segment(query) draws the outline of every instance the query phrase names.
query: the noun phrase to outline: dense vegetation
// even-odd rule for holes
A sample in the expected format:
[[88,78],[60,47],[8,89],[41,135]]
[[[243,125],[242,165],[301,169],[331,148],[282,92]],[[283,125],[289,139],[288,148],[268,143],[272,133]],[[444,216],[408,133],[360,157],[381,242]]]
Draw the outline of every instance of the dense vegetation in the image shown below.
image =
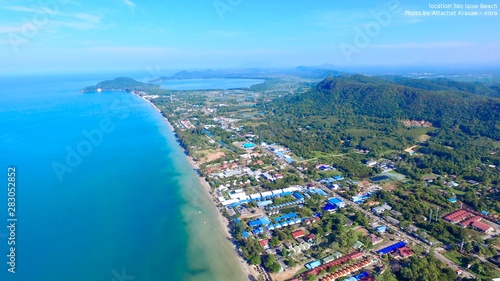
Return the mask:
[[160,89],[159,85],[144,83],[135,80],[131,78],[125,77],[120,77],[112,80],[108,80],[100,82],[97,85],[93,86],[86,87],[81,90],[83,92],[96,92],[99,87],[103,91],[123,90],[130,91],[134,90],[139,91],[146,91],[152,94],[164,91]]
[[[489,152],[497,151],[500,138],[500,99],[489,98],[466,92],[465,82],[461,82],[461,87],[451,91],[452,82],[443,90],[427,90],[414,88],[378,78],[355,75],[348,77],[327,78],[314,89],[305,93],[289,95],[269,102],[261,102],[258,106],[267,113],[268,124],[262,124],[257,131],[264,139],[281,143],[289,147],[299,156],[306,158],[314,158],[317,153],[341,153],[352,152],[353,148],[370,150],[370,157],[379,157],[393,151],[401,151],[411,145],[418,144],[424,146],[419,150],[423,155],[411,160],[410,166],[418,166],[422,173],[428,172],[452,174],[462,174],[470,179],[476,178],[491,182],[496,181],[492,171],[482,169],[481,165],[490,164],[495,165],[500,162],[500,157]],[[432,127],[406,127],[401,120],[424,120],[432,123]],[[417,83],[424,82],[407,78],[404,84]],[[475,171],[479,167],[481,171]]]

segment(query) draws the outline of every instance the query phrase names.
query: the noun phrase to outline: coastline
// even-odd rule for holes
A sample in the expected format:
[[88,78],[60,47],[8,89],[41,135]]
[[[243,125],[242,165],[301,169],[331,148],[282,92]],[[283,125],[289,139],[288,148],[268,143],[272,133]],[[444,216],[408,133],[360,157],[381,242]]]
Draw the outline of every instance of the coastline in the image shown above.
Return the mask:
[[[225,237],[229,242],[234,240],[231,234],[228,221],[222,214],[218,209],[215,200],[211,194],[211,188],[209,183],[197,172],[197,175],[199,182],[203,188],[204,192],[204,196],[213,203],[217,213],[217,221],[219,222],[219,226],[223,233]],[[239,262],[245,276],[246,276],[248,280],[250,276],[257,280],[259,275],[258,271],[254,269],[251,265],[246,262],[240,254],[238,254],[238,250],[235,245],[231,243],[231,248],[233,249],[233,253]],[[199,166],[190,155],[186,155],[186,158],[194,170],[199,170]],[[161,110],[151,101],[134,93],[132,93],[143,100],[147,102],[155,109],[161,114]],[[163,119],[173,134],[175,130],[171,122],[162,114]]]

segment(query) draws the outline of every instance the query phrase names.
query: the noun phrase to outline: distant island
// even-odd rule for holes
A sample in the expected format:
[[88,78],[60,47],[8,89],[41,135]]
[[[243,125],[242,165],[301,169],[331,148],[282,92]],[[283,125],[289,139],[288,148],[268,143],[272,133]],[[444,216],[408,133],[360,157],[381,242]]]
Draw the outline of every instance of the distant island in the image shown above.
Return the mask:
[[94,86],[90,86],[86,87],[81,90],[82,93],[98,92],[105,91],[156,91],[160,89],[159,85],[148,83],[143,83],[127,77],[120,77],[115,79],[103,81]]

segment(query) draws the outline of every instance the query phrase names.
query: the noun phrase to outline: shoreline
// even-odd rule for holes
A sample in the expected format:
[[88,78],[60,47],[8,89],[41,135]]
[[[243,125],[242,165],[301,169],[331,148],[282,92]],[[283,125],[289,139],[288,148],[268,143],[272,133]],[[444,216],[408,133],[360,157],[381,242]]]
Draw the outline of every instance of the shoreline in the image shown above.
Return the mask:
[[[212,190],[210,185],[197,171],[197,177],[200,183],[203,188],[205,197],[213,203],[213,207],[215,207],[217,214],[217,220],[225,238],[226,238],[230,241],[233,241],[234,239],[231,234],[228,221],[219,210],[216,204],[215,200],[211,194]],[[251,275],[256,281],[260,274],[249,264],[244,260],[242,256],[238,254],[238,250],[235,245],[232,243],[230,245],[233,250],[233,254],[235,255],[237,259],[240,263],[240,266],[247,279],[247,281]],[[190,155],[186,155],[187,160],[195,171],[199,170],[199,166]],[[147,99],[134,93],[132,93],[143,100],[147,102],[161,114],[161,110],[152,102],[148,99]],[[175,133],[175,129],[170,121],[162,114],[163,119],[174,135]],[[185,149],[181,147],[181,149]]]

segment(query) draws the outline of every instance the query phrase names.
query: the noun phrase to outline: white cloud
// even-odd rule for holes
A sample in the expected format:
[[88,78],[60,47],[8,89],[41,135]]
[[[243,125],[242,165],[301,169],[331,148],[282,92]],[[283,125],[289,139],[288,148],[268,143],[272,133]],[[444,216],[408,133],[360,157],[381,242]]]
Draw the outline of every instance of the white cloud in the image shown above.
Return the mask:
[[128,6],[131,8],[135,8],[136,6],[136,4],[130,0],[124,0],[123,2]]
[[1,9],[6,10],[14,11],[18,12],[37,13],[44,13],[49,15],[53,15],[58,13],[58,11],[47,7],[38,8],[34,8],[23,6],[3,6],[5,7],[1,7]]
[[[22,22],[12,25],[0,26],[0,33],[19,33],[23,32],[23,27],[26,25],[35,25],[39,31],[45,29],[45,30],[52,33],[57,32],[61,28],[66,28],[78,30],[87,30],[97,28],[101,26],[102,15],[97,13],[81,13],[83,12],[74,13],[62,12],[62,7],[55,6],[51,7],[36,7],[38,8],[27,6],[2,6],[1,9],[23,13],[28,13],[32,14],[32,17],[23,17]],[[46,21],[39,22],[40,20],[39,14],[45,15]]]

